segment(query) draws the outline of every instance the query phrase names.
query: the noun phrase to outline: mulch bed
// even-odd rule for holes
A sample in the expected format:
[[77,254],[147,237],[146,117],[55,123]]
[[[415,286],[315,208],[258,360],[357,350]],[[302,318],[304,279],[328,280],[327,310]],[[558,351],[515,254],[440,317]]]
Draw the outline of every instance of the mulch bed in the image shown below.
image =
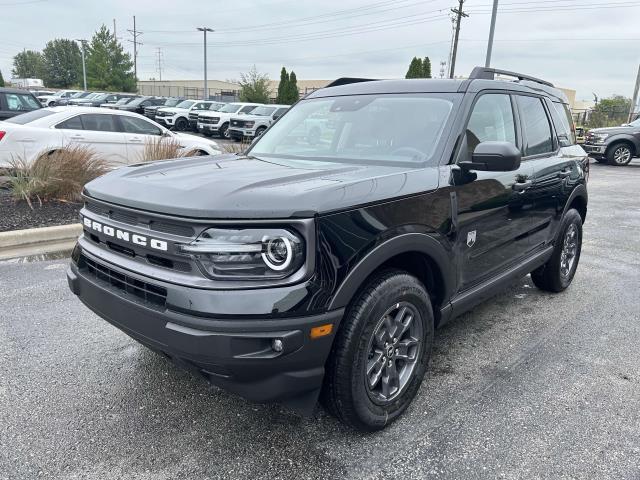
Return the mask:
[[25,201],[15,201],[8,190],[0,188],[0,232],[33,228],[70,224],[79,222],[78,214],[82,205],[78,203],[71,203],[54,201],[43,203],[41,207],[38,201],[32,202],[33,211]]

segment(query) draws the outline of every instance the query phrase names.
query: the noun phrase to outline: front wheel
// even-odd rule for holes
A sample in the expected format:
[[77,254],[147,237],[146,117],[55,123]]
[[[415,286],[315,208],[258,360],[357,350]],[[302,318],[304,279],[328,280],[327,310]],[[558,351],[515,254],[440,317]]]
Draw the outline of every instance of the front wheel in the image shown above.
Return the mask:
[[433,314],[428,292],[418,279],[402,271],[393,270],[382,273],[374,278],[352,303],[344,318],[327,364],[322,396],[325,407],[343,422],[361,431],[375,431],[383,428],[398,418],[407,408],[415,396],[420,386],[429,360],[433,339],[434,325]]
[[228,130],[228,124],[224,123],[219,129],[219,134],[220,138],[228,139],[230,138],[230,134]]
[[176,120],[175,125],[175,129],[178,131],[184,131],[188,129],[189,125],[189,121],[181,117]]
[[608,149],[607,154],[607,160],[610,165],[619,166],[624,166],[630,163],[633,157],[633,153],[631,148],[628,144],[624,143],[620,143],[614,145]]
[[533,271],[531,275],[534,284],[542,290],[557,293],[563,291],[570,285],[576,272],[581,253],[582,237],[582,219],[579,213],[575,209],[571,209],[564,215],[559,234],[552,256],[546,264]]

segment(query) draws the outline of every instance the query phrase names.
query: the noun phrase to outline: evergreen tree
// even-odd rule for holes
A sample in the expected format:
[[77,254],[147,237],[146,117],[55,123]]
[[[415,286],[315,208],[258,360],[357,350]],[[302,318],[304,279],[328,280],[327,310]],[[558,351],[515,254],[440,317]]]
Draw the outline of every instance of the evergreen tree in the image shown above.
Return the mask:
[[137,89],[136,80],[132,71],[133,63],[129,54],[124,51],[122,45],[114,37],[104,24],[93,36],[87,48],[86,65],[88,87],[97,90],[131,92]]
[[42,78],[42,56],[40,52],[30,50],[26,50],[14,56],[12,74],[14,78]]
[[43,61],[43,81],[48,87],[67,88],[78,84],[81,76],[82,63],[81,62],[81,53],[77,43],[71,40],[65,39],[56,39],[47,43],[42,53]]
[[289,85],[289,75],[286,70],[284,66],[281,68],[280,81],[278,87],[277,94],[276,103],[280,104],[284,104],[286,103]]
[[431,63],[429,57],[425,57],[422,63],[422,78],[432,78],[431,67]]
[[297,78],[295,73],[292,69],[288,84],[288,90],[287,101],[284,103],[291,105],[299,100],[299,90],[297,84]]
[[5,82],[3,76],[2,77],[2,73],[0,70],[0,87],[4,87],[5,86]]
[[416,57],[414,57],[411,61],[409,68],[406,74],[405,78],[409,79],[412,78],[420,78],[422,74],[422,64],[421,60]]

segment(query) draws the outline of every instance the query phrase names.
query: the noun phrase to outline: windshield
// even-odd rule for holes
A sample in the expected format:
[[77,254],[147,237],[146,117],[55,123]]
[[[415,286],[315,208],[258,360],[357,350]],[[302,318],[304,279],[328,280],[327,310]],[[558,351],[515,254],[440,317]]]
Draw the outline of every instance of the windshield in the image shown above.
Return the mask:
[[208,110],[213,111],[218,111],[226,104],[222,103],[212,103],[211,105],[210,103]]
[[54,112],[50,110],[46,109],[39,109],[33,111],[18,115],[13,117],[6,120],[5,121],[9,123],[13,123],[23,125],[39,119],[53,114]]
[[250,151],[251,155],[281,158],[342,162],[369,163],[424,162],[432,158],[451,115],[453,105],[460,96],[453,94],[385,94],[381,95],[361,95],[303,100],[263,134]]
[[73,99],[78,98],[83,98],[89,95],[89,93],[87,92],[78,92],[68,97]]
[[136,106],[149,99],[148,97],[139,97],[131,100],[128,104],[128,105],[132,106]]
[[164,106],[172,107],[177,105],[182,100],[174,98],[168,98],[163,105]]
[[258,107],[256,108],[250,112],[252,114],[250,115],[265,116],[270,116],[276,109],[276,107]]
[[92,100],[99,101],[106,99],[109,95],[110,94],[100,94],[93,98]]
[[236,113],[242,106],[243,105],[237,104],[227,104],[219,110],[220,112],[225,113]]
[[116,105],[121,105],[126,104],[132,100],[132,98],[130,97],[126,97],[121,99],[116,102]]
[[195,101],[185,100],[183,101],[182,101],[176,105],[176,108],[181,108],[188,109],[196,103]]

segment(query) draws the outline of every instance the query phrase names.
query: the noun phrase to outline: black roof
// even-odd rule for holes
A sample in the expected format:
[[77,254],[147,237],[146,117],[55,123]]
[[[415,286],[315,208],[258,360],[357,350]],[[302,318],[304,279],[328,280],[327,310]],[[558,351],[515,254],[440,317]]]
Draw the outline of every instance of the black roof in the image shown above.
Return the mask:
[[0,87],[0,93],[5,93],[22,94],[26,94],[33,95],[31,91],[23,89],[6,87]]

